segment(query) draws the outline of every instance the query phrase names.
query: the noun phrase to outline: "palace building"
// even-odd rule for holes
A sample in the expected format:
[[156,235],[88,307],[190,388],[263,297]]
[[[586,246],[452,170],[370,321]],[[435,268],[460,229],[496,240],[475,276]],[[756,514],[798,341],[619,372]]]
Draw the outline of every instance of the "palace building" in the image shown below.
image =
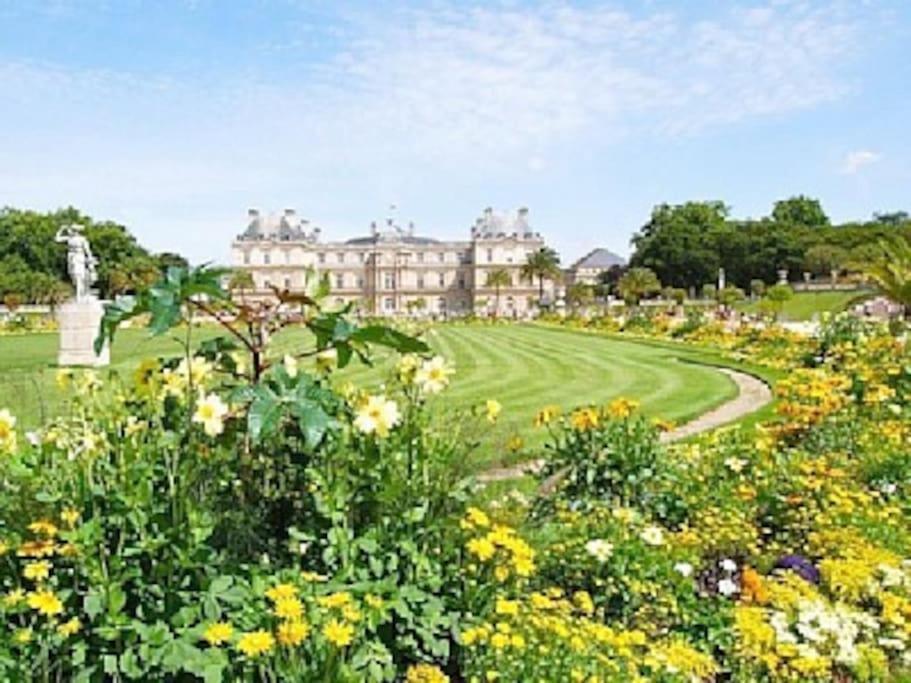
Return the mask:
[[[310,272],[327,277],[331,288],[330,302],[341,305],[354,301],[363,311],[387,315],[464,315],[472,312],[517,317],[529,315],[538,308],[539,285],[521,278],[521,269],[530,254],[546,246],[542,237],[529,226],[527,208],[501,214],[489,208],[472,224],[468,240],[441,240],[417,235],[413,223],[403,227],[392,218],[370,224],[369,235],[341,241],[322,241],[322,230],[288,209],[280,215],[269,215],[250,209],[247,229],[232,242],[232,266],[249,271],[254,289],[244,296],[265,297],[272,295],[272,287],[301,290]],[[509,280],[497,289],[487,285],[488,273],[505,270]],[[554,283],[545,282],[544,304],[554,301]]]

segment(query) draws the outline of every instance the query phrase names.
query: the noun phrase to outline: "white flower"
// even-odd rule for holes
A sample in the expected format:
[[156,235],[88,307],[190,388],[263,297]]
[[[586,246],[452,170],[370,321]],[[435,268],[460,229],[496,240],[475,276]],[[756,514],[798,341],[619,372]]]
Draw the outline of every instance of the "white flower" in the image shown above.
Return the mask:
[[645,543],[654,546],[661,546],[664,542],[664,532],[660,527],[652,525],[652,526],[647,527],[642,531],[640,536]]
[[376,434],[381,437],[387,436],[391,428],[399,422],[399,413],[397,405],[394,401],[389,400],[383,395],[368,396],[357,410],[354,425],[361,432],[367,434]]
[[448,386],[450,376],[454,371],[446,362],[444,358],[437,356],[427,361],[424,361],[418,369],[415,375],[415,383],[420,387],[422,392],[426,394],[434,394],[438,393]]
[[29,444],[34,447],[40,446],[41,441],[41,437],[39,433],[35,431],[30,431],[26,433],[26,439]]
[[613,550],[613,545],[610,543],[602,539],[592,539],[585,544],[586,551],[597,560],[602,563],[606,562],[611,557]]
[[224,428],[224,418],[228,411],[228,407],[217,394],[211,394],[201,398],[198,402],[195,413],[193,417],[193,422],[202,424],[206,434],[213,437],[222,433]]
[[693,567],[690,563],[684,562],[680,562],[674,565],[674,570],[678,572],[682,576],[687,578],[691,576],[693,571]]
[[730,579],[726,578],[718,581],[718,592],[726,597],[728,597],[738,592],[739,589],[736,583]]
[[286,371],[289,377],[294,378],[298,375],[298,362],[294,357],[289,355],[285,355],[283,359],[283,364]]
[[728,573],[732,573],[736,571],[737,567],[736,563],[732,560],[726,558],[719,563],[721,568]]
[[744,459],[733,457],[728,457],[724,462],[725,466],[732,471],[736,473],[740,473],[744,469],[748,463],[748,461]]

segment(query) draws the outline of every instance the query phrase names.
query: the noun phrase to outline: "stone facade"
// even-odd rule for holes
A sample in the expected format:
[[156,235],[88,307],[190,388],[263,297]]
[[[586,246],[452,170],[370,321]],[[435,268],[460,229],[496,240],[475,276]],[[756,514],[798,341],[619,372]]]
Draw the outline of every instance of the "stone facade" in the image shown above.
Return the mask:
[[[511,213],[499,213],[487,208],[471,227],[469,240],[440,240],[416,235],[413,224],[403,227],[390,217],[381,223],[371,223],[369,235],[342,241],[323,241],[321,231],[289,209],[279,216],[265,215],[250,209],[248,227],[232,243],[233,267],[247,270],[252,277],[254,289],[244,296],[267,297],[275,287],[293,291],[303,289],[309,271],[327,276],[331,289],[330,302],[337,305],[355,302],[362,311],[387,315],[463,315],[473,312],[481,314],[522,317],[532,314],[538,305],[538,285],[521,279],[520,270],[528,255],[544,247],[544,240],[528,225],[528,210],[523,208]],[[498,312],[495,289],[486,286],[488,272],[503,269],[510,275],[512,285],[500,287]],[[545,303],[553,300],[553,283],[546,283]]]

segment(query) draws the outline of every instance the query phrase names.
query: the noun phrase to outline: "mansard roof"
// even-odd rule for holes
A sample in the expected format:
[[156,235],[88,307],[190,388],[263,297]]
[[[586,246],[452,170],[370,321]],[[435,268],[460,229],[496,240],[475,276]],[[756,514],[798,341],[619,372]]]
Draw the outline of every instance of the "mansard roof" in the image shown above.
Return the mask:
[[571,269],[608,269],[614,266],[622,266],[626,265],[626,260],[622,257],[604,248],[597,248],[587,254],[571,266]]

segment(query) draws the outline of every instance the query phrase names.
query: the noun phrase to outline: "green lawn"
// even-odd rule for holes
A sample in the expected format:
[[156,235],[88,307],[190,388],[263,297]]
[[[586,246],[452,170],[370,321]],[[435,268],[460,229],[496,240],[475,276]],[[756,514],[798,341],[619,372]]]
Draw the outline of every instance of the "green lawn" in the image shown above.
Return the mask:
[[[782,319],[792,321],[808,321],[824,313],[838,313],[845,309],[851,304],[866,298],[870,294],[860,291],[824,291],[820,292],[798,292],[794,294],[793,298],[784,304],[781,314]],[[756,313],[760,311],[759,302],[749,302],[739,306],[740,310],[749,313]]]
[[[502,419],[493,430],[477,423],[476,434],[481,443],[479,459],[493,463],[509,461],[506,445],[512,435],[520,434],[530,447],[538,444],[543,435],[530,429],[533,414],[546,403],[568,408],[588,402],[602,403],[621,395],[640,400],[646,414],[679,421],[690,419],[737,394],[730,379],[710,367],[681,361],[699,360],[700,352],[684,348],[663,347],[539,326],[446,326],[431,330],[427,338],[435,350],[451,360],[457,370],[450,389],[433,400],[450,411],[466,410],[490,397],[503,403]],[[56,335],[45,334],[20,337],[0,337],[0,408],[7,406],[30,427],[60,408],[54,383]],[[177,353],[177,343],[167,338],[152,339],[142,330],[124,330],[119,334],[112,352],[113,369],[126,372],[146,356]],[[390,371],[394,359],[382,355],[375,368],[353,367],[340,374],[340,378],[376,389]],[[278,352],[300,346],[305,340],[300,333],[290,332],[277,339]],[[212,335],[215,330],[201,330],[200,335]],[[471,434],[473,420],[465,420]]]

